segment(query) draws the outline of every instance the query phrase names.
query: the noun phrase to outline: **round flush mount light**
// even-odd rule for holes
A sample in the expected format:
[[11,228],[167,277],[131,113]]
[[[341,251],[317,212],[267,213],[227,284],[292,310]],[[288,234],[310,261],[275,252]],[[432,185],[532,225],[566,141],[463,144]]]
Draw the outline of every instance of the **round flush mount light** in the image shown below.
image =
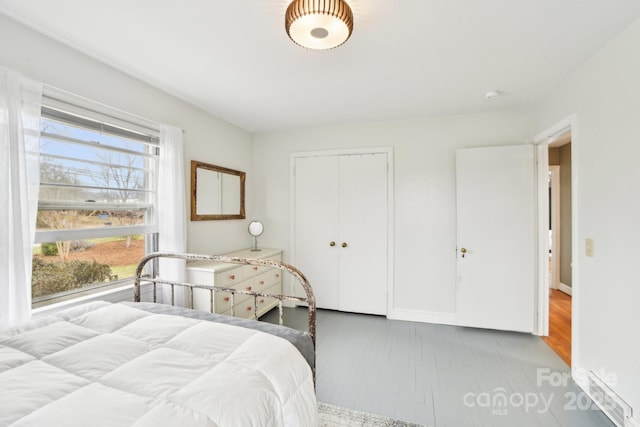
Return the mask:
[[332,49],[341,45],[349,39],[353,30],[353,14],[351,8],[345,0],[294,0],[288,6],[285,19],[285,28],[291,40],[303,47],[318,50]]

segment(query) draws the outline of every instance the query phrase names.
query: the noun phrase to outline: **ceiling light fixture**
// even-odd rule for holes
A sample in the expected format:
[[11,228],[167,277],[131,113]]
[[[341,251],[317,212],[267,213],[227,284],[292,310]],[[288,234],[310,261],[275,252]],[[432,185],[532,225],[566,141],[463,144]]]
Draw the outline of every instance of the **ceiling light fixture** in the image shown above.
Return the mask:
[[294,0],[289,5],[286,12],[285,26],[288,35],[295,43],[306,48],[320,50],[331,49],[341,45],[351,36],[353,29],[353,12],[345,0]]

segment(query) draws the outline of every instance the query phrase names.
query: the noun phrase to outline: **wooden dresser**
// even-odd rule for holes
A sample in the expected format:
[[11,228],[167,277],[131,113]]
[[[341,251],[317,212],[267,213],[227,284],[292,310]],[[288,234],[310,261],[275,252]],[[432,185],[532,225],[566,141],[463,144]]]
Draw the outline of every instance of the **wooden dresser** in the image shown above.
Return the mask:
[[[187,264],[187,281],[190,283],[238,289],[273,294],[282,294],[282,270],[261,266],[243,265],[210,261],[195,261]],[[258,318],[277,305],[277,299],[258,296],[256,316],[253,298],[247,295],[235,294],[235,317],[252,318]],[[282,250],[264,248],[259,251],[253,251],[249,249],[223,254],[229,256],[248,258],[282,260]],[[214,312],[231,316],[232,312],[230,292],[214,292]],[[194,309],[205,311],[210,311],[211,298],[208,290],[194,289]]]

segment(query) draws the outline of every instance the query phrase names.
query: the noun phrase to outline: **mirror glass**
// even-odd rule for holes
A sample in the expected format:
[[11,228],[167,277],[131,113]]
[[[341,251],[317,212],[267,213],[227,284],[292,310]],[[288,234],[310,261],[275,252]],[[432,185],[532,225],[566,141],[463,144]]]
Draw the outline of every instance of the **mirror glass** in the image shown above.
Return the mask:
[[244,198],[245,188],[245,173],[231,169],[196,161],[191,161],[191,220],[245,219]]
[[248,229],[249,233],[253,236],[259,236],[263,233],[264,229],[263,224],[259,221],[253,221],[249,224]]

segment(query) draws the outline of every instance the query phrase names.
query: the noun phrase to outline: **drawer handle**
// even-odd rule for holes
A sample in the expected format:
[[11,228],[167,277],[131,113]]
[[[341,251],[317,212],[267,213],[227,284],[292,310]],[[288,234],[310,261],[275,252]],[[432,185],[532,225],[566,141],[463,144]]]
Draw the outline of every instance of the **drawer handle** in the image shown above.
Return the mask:
[[266,301],[263,299],[261,299],[260,302],[262,304]]
[[265,282],[262,280],[258,283],[261,285],[264,285]]
[[276,278],[280,277],[280,274],[276,273],[275,276]]
[[235,279],[236,276],[232,274],[233,275],[231,275],[228,277],[232,280],[236,280]]
[[224,297],[224,301],[226,302],[230,301],[230,297]]
[[257,271],[258,270],[258,266],[254,266],[253,269],[253,270]]
[[248,289],[246,290],[251,291],[252,290],[252,286],[250,286],[246,288]]
[[251,306],[247,306],[246,309],[248,311],[252,311],[252,307]]

